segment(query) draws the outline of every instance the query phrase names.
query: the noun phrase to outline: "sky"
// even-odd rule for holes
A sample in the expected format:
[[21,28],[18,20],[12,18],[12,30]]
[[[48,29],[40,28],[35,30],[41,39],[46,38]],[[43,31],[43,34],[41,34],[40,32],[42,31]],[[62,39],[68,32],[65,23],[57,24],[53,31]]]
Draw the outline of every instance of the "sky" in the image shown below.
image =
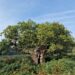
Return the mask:
[[[0,32],[4,30],[2,29],[4,29],[9,25],[14,25],[20,21],[28,21],[26,20],[31,19],[37,22],[38,23],[42,23],[47,21],[50,22],[58,22],[64,24],[64,25],[67,29],[71,31],[71,33],[75,38],[75,0],[0,0]],[[2,38],[1,36],[0,39]]]

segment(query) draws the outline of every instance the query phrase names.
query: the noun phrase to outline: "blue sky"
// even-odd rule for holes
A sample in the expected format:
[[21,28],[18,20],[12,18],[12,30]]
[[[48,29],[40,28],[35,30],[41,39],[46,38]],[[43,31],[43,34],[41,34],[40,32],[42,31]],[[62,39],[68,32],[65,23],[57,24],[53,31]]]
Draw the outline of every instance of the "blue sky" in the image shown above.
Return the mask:
[[52,22],[56,22],[63,23],[65,27],[66,27],[71,31],[73,36],[75,37],[75,0],[0,0],[0,31],[1,31],[9,25],[11,25],[15,24],[20,21],[25,21],[29,19],[31,19],[39,23],[47,21]]

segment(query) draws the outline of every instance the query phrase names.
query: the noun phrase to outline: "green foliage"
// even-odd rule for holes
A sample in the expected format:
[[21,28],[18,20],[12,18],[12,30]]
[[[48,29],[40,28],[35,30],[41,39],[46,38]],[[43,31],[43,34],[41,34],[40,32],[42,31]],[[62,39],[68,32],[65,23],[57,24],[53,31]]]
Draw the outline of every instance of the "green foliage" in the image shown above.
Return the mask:
[[39,71],[41,71],[42,73],[42,71],[46,73],[46,75],[53,75],[51,74],[56,75],[68,75],[69,74],[74,75],[75,73],[75,61],[73,61],[69,59],[62,59],[58,60],[53,60],[50,62],[48,62],[44,64],[42,64]]
[[[17,38],[18,44],[17,42],[17,47],[18,51],[25,52],[25,51],[30,49],[31,50],[32,50],[36,47],[42,45],[44,45],[48,47],[47,49],[47,53],[53,53],[53,56],[56,55],[60,57],[60,54],[62,58],[65,54],[66,56],[68,52],[71,52],[74,45],[74,40],[70,33],[64,26],[64,25],[57,23],[48,23],[48,22],[40,24],[37,24],[31,20],[26,21],[28,22],[20,22],[14,26],[9,26],[3,31],[4,37],[5,35],[5,40],[8,40],[9,44],[10,44],[13,39]],[[4,50],[7,49],[6,46]]]
[[4,58],[4,56],[0,58],[0,75],[66,75],[70,74],[71,75],[75,75],[75,60],[72,60],[68,58],[65,58],[57,60],[52,60],[46,63],[45,63],[38,65],[32,64],[32,62],[30,56],[22,55],[18,56],[13,56],[15,57],[8,56],[10,57],[6,56]]
[[[39,64],[37,65],[33,64],[31,57],[28,53],[28,55],[22,55],[0,56],[0,75],[75,75],[75,58],[74,54],[73,56],[68,56],[71,58],[66,58],[60,59],[58,58],[60,58],[66,55],[70,52],[70,54],[74,45],[75,47],[75,41],[68,30],[64,27],[64,25],[57,23],[48,23],[48,22],[40,24],[37,24],[31,20],[26,21],[28,22],[20,22],[18,23],[14,26],[9,26],[0,34],[5,36],[5,40],[4,38],[0,43],[0,55],[4,55],[9,54],[10,49],[11,51],[10,45],[11,47],[11,41],[14,39],[16,39],[18,42],[16,46],[18,47],[14,48],[18,50],[19,53],[19,51],[23,53],[24,52],[27,50],[33,52],[33,49],[38,46],[44,45],[48,47],[46,52],[45,54],[45,58],[48,58],[45,60],[49,59],[48,60],[50,59],[52,61],[45,62],[47,63]],[[74,53],[74,48],[73,51]],[[53,60],[51,59],[55,59],[54,60]],[[55,60],[56,59],[57,59],[59,60]]]
[[7,53],[9,49],[9,42],[5,39],[3,39],[0,43],[0,55],[2,55],[7,54]]
[[35,35],[36,31],[35,28],[36,30],[36,26],[34,22],[33,21],[29,21],[27,22],[22,22],[18,23],[19,29],[18,27],[19,36],[19,40],[18,38],[19,42],[19,45],[23,48],[31,48],[29,47],[33,48],[35,46],[36,38],[36,33]]
[[0,58],[0,75],[33,75],[37,73],[37,66],[32,64],[32,60],[31,60],[30,56],[23,55],[17,56],[17,55],[13,57],[9,56],[4,56]]
[[70,34],[70,33],[64,26],[64,25],[57,23],[51,23],[53,24],[47,23],[43,23],[45,24],[39,24],[37,27],[37,32],[36,36],[37,34],[38,43],[39,45],[43,45],[41,44],[48,46],[49,47],[47,51],[49,53],[53,53],[53,57],[55,55],[59,58],[65,56],[63,55],[67,55],[67,53],[72,51],[73,45],[74,44],[73,40],[74,40]]
[[16,37],[18,35],[17,26],[8,26],[3,32],[5,36],[5,38],[12,39]]

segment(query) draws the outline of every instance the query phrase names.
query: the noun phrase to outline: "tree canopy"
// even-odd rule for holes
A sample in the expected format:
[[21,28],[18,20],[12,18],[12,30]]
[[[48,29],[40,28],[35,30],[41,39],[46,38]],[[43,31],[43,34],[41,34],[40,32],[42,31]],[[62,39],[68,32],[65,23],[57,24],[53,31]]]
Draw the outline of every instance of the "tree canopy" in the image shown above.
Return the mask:
[[[16,25],[12,26],[12,25],[7,27],[3,32],[3,33],[5,37],[4,41],[5,40],[7,40],[9,43],[10,44],[13,39],[16,39],[17,42],[18,40],[17,47],[21,49],[21,51],[26,50],[24,49],[32,48],[32,49],[38,46],[44,45],[48,47],[47,50],[48,53],[53,53],[57,54],[58,53],[62,55],[67,54],[67,52],[71,51],[74,45],[74,38],[71,36],[70,31],[65,28],[64,25],[56,22],[52,23],[47,22],[39,24],[34,22],[31,20],[30,20],[26,22],[25,21],[17,23]],[[3,43],[3,39],[2,42],[1,42],[0,43],[0,47],[1,51],[2,49],[3,51],[5,47],[6,49],[9,49],[6,47],[7,41],[5,45],[4,43],[4,46],[2,46],[1,45],[3,45],[2,43]],[[3,47],[4,47],[3,49],[2,47]]]

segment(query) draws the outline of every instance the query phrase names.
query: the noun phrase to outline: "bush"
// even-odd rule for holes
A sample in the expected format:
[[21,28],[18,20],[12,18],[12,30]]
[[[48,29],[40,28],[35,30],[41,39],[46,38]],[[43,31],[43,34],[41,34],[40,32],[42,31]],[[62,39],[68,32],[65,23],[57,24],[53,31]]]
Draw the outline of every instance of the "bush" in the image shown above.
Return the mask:
[[32,64],[31,58],[27,56],[22,56],[24,55],[20,56],[16,56],[12,58],[10,58],[12,59],[8,61],[10,62],[7,62],[9,58],[10,57],[2,57],[0,60],[0,75],[53,75],[51,74],[56,75],[66,75],[70,74],[71,75],[75,75],[75,71],[74,73],[75,69],[75,61],[72,60],[68,58],[65,58],[57,60],[52,60],[46,63],[40,64],[38,65]]
[[75,74],[74,70],[75,72],[75,62],[70,60],[71,59],[60,59],[58,60],[53,60],[50,62],[45,63],[40,66],[40,68],[41,72],[45,72],[46,74],[47,75],[53,74],[56,75],[64,75],[62,74],[68,75],[69,72],[71,75]]

